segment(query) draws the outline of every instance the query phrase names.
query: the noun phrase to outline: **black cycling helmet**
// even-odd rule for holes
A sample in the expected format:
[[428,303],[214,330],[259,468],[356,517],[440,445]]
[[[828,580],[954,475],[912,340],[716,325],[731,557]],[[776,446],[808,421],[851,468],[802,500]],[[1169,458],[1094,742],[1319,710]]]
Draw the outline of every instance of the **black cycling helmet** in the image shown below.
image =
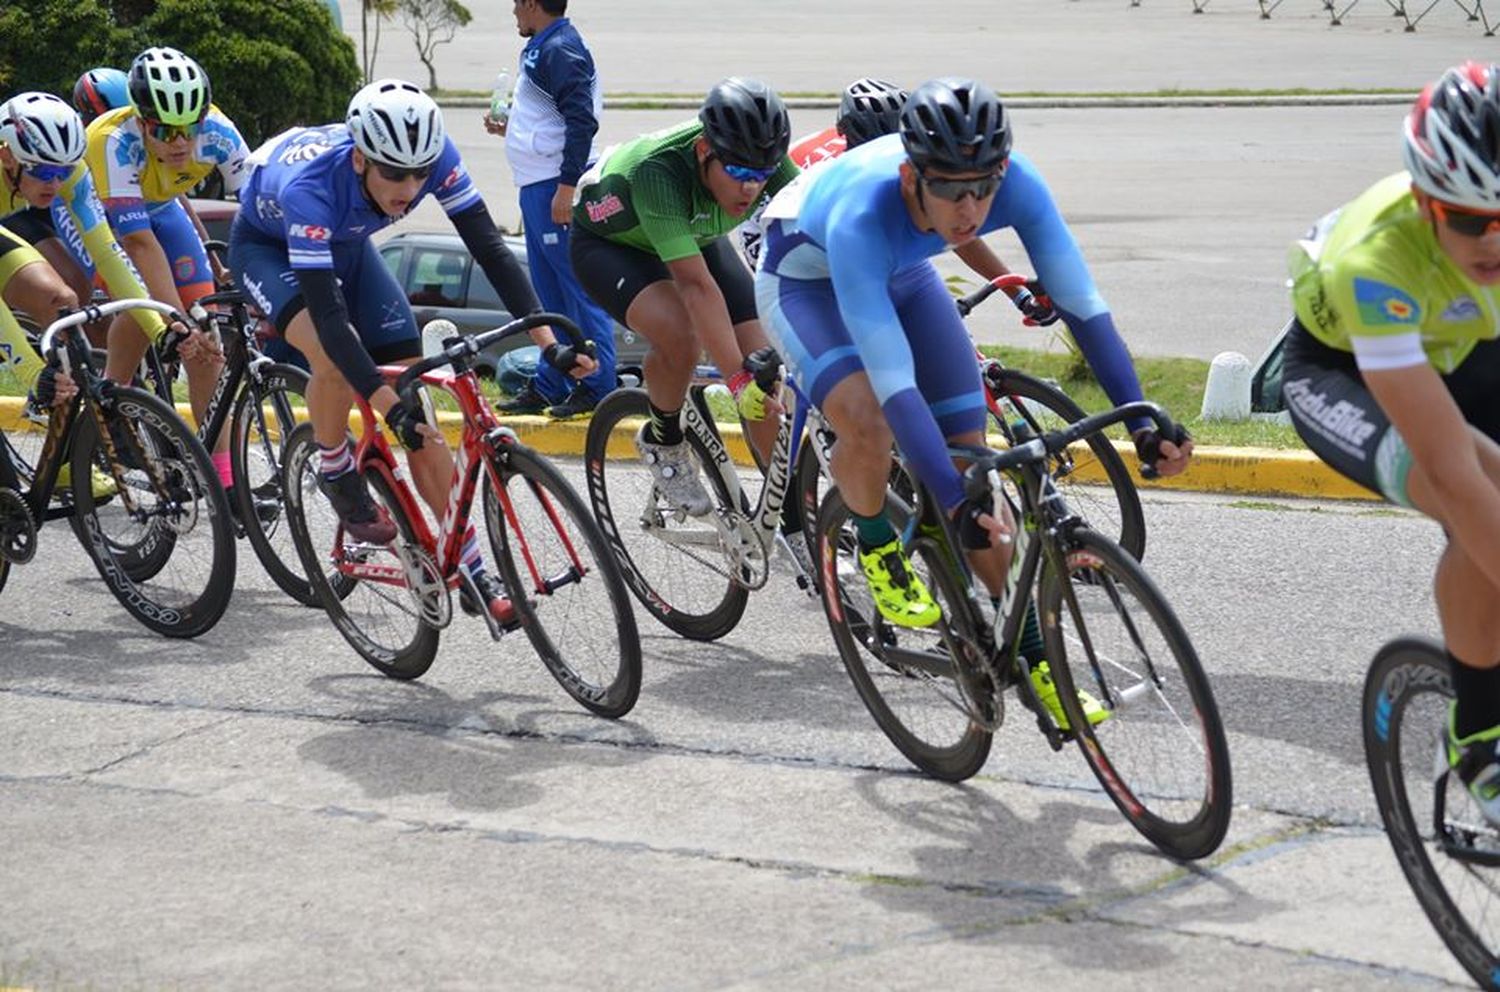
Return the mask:
[[837,131],[845,137],[847,147],[851,148],[875,138],[894,133],[898,130],[902,106],[908,95],[904,89],[892,83],[865,76],[849,84],[842,93],[836,124]]
[[712,151],[726,163],[757,169],[774,168],[787,153],[790,143],[789,117],[784,102],[770,87],[756,80],[732,77],[721,81],[709,91],[698,114]]
[[974,80],[954,77],[946,77],[927,81],[910,94],[900,114],[900,132],[905,149],[914,166],[922,173],[930,168],[952,173],[991,172],[999,169],[1010,153],[1012,138],[1007,115],[997,95],[988,87]]

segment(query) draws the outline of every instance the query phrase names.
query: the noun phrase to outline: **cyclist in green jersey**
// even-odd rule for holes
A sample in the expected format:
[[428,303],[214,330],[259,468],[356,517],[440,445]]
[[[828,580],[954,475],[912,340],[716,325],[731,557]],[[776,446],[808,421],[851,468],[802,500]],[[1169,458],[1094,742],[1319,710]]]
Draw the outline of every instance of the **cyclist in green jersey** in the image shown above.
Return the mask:
[[753,80],[729,77],[709,91],[697,119],[611,148],[580,181],[569,254],[582,287],[601,307],[652,344],[644,363],[652,416],[635,441],[664,498],[693,516],[708,513],[713,505],[698,476],[678,419],[699,356],[705,349],[726,378],[741,413],[751,422],[751,440],[765,453],[774,436],[779,405],[753,382],[743,357],[770,344],[757,316],[753,278],[724,236],[744,220],[764,193],[774,194],[799,174],[787,152],[790,141],[789,118],[783,101],[769,86]]
[[1500,66],[1469,63],[1451,69],[1425,90],[1404,122],[1405,171],[1381,181],[1316,226],[1291,252],[1295,317],[1287,335],[1284,395],[1294,423],[1308,446],[1339,471],[1398,504],[1414,507],[1441,523],[1448,537],[1435,577],[1435,592],[1457,700],[1450,715],[1447,759],[1490,820],[1500,824],[1500,494],[1500,247]]

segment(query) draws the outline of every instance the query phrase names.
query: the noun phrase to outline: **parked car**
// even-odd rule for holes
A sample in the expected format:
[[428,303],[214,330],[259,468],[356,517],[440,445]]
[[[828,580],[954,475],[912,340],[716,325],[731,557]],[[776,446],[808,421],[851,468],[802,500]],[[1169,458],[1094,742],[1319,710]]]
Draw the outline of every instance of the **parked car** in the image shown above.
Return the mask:
[[[420,232],[400,232],[382,244],[378,250],[407,295],[420,326],[440,317],[452,321],[462,333],[471,334],[493,329],[513,319],[499,299],[498,294],[456,234]],[[614,324],[617,366],[640,367],[647,349],[646,340],[618,323]],[[482,371],[492,374],[501,355],[516,348],[528,346],[531,340],[523,334],[486,350],[478,364]],[[506,244],[525,267],[528,261],[523,237],[504,234]]]

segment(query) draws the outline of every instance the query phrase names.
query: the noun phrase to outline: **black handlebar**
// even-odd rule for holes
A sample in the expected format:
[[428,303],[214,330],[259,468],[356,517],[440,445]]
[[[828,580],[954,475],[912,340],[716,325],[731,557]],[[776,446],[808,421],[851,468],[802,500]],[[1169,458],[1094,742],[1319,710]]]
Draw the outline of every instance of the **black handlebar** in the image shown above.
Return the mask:
[[[964,472],[964,493],[971,498],[980,498],[989,491],[988,473],[992,470],[1004,471],[1031,462],[1041,461],[1066,449],[1069,445],[1103,429],[1131,418],[1148,417],[1155,423],[1162,437],[1171,439],[1179,436],[1178,427],[1165,410],[1156,404],[1148,401],[1137,401],[1087,417],[1056,431],[1051,431],[1003,452],[981,447],[958,445],[950,446],[955,453],[972,459],[972,463]],[[1156,476],[1155,467],[1142,465],[1143,477],[1152,478]]]
[[465,360],[501,340],[530,330],[537,327],[549,325],[567,339],[573,348],[583,354],[593,355],[593,343],[587,340],[576,324],[567,316],[555,313],[539,312],[513,321],[501,327],[472,336],[457,335],[444,340],[442,351],[419,361],[404,370],[395,382],[395,389],[404,402],[411,402],[414,385],[421,375],[447,364],[463,365]]
[[967,317],[974,308],[986,300],[1001,288],[994,281],[986,284],[978,290],[964,297],[959,298],[955,303],[961,317]]

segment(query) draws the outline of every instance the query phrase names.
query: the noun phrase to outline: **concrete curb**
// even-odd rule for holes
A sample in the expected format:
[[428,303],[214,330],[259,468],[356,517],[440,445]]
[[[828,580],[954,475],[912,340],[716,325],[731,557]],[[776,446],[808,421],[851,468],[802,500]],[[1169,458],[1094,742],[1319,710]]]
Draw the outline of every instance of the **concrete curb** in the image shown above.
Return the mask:
[[[1336,473],[1309,451],[1254,448],[1198,446],[1189,472],[1168,480],[1145,481],[1132,473],[1139,488],[1226,494],[1277,496],[1348,500],[1376,500],[1377,496]],[[555,421],[539,416],[501,418],[525,444],[548,456],[581,458],[586,438],[589,420]],[[726,444],[737,465],[751,466],[755,463],[737,425],[721,425]],[[0,398],[0,430],[16,430],[22,426],[20,398]],[[458,442],[460,422],[457,413],[439,413],[439,421],[450,446]],[[1104,482],[1104,476],[1095,463],[1084,463],[1076,475],[1080,480]],[[617,430],[610,449],[624,457],[629,456],[628,430]],[[1128,443],[1113,442],[1128,466],[1134,464],[1134,450]],[[186,404],[178,404],[179,413],[185,418],[191,414]],[[351,429],[358,430],[358,419],[351,417]]]
[[[1127,109],[1177,107],[1269,107],[1409,105],[1418,94],[1351,93],[1347,94],[1185,96],[1152,95],[1130,96],[1069,96],[1065,95],[1003,98],[1006,108],[1047,109]],[[697,111],[703,98],[699,95],[684,94],[656,96],[605,96],[604,110],[672,110]],[[790,97],[785,100],[791,109],[836,109],[839,101],[834,97]],[[437,101],[444,108],[488,109],[488,97],[446,97]]]

